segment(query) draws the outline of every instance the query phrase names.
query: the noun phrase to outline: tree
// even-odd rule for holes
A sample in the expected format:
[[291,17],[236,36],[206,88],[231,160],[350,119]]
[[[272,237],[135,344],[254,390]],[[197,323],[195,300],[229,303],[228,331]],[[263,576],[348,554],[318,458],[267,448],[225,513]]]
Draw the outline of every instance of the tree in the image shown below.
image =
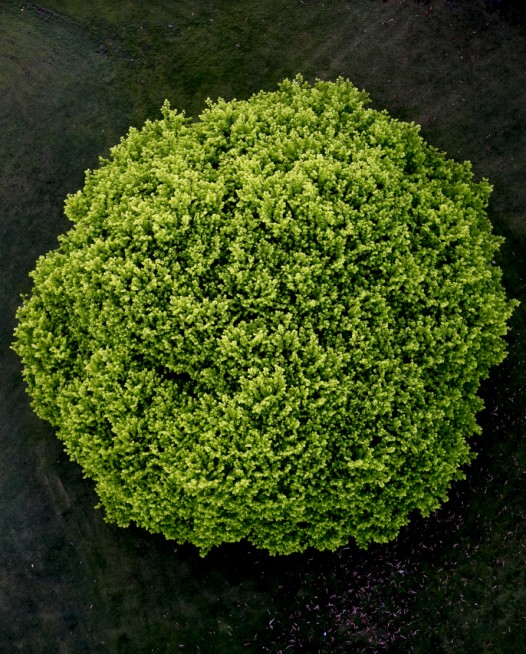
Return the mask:
[[368,98],[348,81],[306,83],[300,77],[243,101],[211,101],[196,122],[164,105],[161,119],[131,130],[95,172],[88,171],[84,189],[66,200],[66,213],[74,227],[59,239],[59,247],[37,261],[32,292],[19,309],[15,342],[35,411],[55,427],[69,454],[94,481],[108,520],[123,526],[133,523],[181,542],[193,542],[203,554],[217,544],[245,539],[273,553],[288,554],[310,547],[332,550],[354,538],[359,546],[392,540],[416,509],[426,516],[438,507],[473,456],[467,441],[480,430],[475,419],[483,404],[477,393],[480,382],[505,355],[506,324],[516,303],[507,300],[493,258],[502,240],[493,234],[485,210],[491,187],[485,179],[475,184],[469,163],[456,163],[421,139],[418,127],[367,107]]

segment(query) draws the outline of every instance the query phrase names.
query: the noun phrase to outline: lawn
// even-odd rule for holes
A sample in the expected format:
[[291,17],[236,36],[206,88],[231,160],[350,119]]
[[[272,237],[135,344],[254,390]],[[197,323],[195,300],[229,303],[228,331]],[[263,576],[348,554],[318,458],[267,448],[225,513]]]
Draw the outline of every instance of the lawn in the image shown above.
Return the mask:
[[[203,0],[42,0],[43,4],[5,0],[0,8],[1,163],[0,188],[1,343],[0,570],[0,649],[7,652],[96,652],[313,653],[382,652],[448,653],[521,652],[526,640],[525,403],[526,339],[524,278],[526,254],[526,31],[519,3],[476,0],[324,0],[213,1]],[[20,362],[9,348],[20,294],[30,291],[29,273],[39,255],[56,246],[56,237],[69,227],[62,211],[64,197],[82,186],[84,170],[97,162],[130,126],[158,116],[164,99],[189,115],[197,115],[207,98],[243,99],[300,72],[308,79],[344,76],[371,95],[375,107],[422,126],[422,136],[457,160],[471,160],[477,178],[487,177],[494,186],[488,212],[496,233],[507,237],[498,257],[508,294],[524,302],[512,317],[508,358],[482,386],[486,409],[478,416],[484,432],[472,442],[478,456],[443,508],[427,519],[416,517],[394,542],[361,551],[352,543],[332,554],[315,552],[275,558],[243,544],[222,546],[202,560],[192,546],[180,546],[135,528],[123,529],[104,523],[91,482],[67,459],[51,428],[33,415],[21,380]]]

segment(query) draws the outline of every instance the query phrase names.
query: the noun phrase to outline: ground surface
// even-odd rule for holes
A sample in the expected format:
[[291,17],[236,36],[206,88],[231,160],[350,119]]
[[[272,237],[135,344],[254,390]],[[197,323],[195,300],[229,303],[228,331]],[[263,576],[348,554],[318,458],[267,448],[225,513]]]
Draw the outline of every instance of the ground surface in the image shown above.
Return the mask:
[[480,453],[465,482],[455,485],[448,503],[428,520],[415,519],[394,543],[361,552],[352,545],[333,554],[314,553],[274,559],[242,545],[222,547],[202,561],[191,547],[180,547],[135,529],[124,530],[104,524],[92,487],[63,453],[50,428],[33,416],[21,382],[19,361],[9,348],[19,294],[29,290],[28,272],[68,226],[61,210],[65,195],[82,186],[83,174],[128,128],[156,115],[165,97],[192,116],[200,111],[206,97],[244,98],[300,71],[308,79],[345,76],[372,95],[376,107],[421,124],[425,138],[457,159],[472,159],[477,176],[486,176],[495,186],[489,213],[496,231],[508,238],[499,256],[509,294],[526,302],[523,275],[526,253],[526,33],[515,3],[478,1],[436,2],[361,0],[178,1],[50,0],[41,5],[5,0],[0,9],[0,208],[0,326],[1,406],[0,447],[0,638],[5,652],[198,652],[235,654],[239,652],[520,652],[526,638],[525,543],[525,307],[515,312],[509,337],[510,355],[483,386],[487,409],[479,417],[485,431],[473,446]]

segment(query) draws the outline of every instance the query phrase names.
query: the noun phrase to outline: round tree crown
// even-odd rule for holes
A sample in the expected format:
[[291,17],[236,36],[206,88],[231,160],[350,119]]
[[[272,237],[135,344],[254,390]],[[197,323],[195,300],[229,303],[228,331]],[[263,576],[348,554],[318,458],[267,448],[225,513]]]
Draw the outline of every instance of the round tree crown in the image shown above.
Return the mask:
[[66,200],[66,214],[73,224],[56,249],[40,259],[33,274],[34,288],[18,312],[15,347],[24,364],[24,374],[35,411],[55,426],[69,454],[94,481],[108,520],[123,526],[131,522],[179,542],[193,542],[204,555],[214,545],[246,539],[272,553],[288,554],[310,547],[333,550],[353,537],[359,546],[393,539],[416,508],[425,516],[438,507],[473,456],[467,439],[479,430],[475,418],[483,403],[476,395],[481,379],[505,357],[504,333],[515,303],[507,300],[493,258],[502,240],[493,234],[485,210],[491,188],[486,179],[475,184],[469,163],[456,163],[421,139],[418,127],[367,107],[368,97],[346,80],[309,84],[300,77],[243,101],[211,101],[196,122],[164,105],[162,118],[128,134],[94,173],[88,171],[84,189]]

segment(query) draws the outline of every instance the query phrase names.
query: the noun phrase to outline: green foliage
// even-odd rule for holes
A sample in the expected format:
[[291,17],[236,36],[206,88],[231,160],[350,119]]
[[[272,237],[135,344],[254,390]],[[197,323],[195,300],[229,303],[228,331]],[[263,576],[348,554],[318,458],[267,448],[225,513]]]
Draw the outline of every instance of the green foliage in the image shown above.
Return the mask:
[[54,424],[69,453],[94,481],[108,520],[124,526],[132,522],[181,542],[192,542],[205,554],[212,546],[245,538],[270,552],[286,554],[310,547],[332,550],[354,538],[360,546],[393,539],[415,509],[427,515],[445,500],[452,482],[463,477],[462,467],[473,458],[467,439],[479,430],[475,417],[483,404],[476,394],[480,381],[505,355],[506,323],[516,303],[507,300],[493,258],[501,240],[493,234],[484,210],[492,187],[485,181],[474,183],[469,163],[454,163],[422,140],[418,128],[367,107],[368,97],[343,79],[309,85],[299,77],[243,102],[211,102],[195,123],[164,105],[162,119],[130,132],[95,172],[88,172],[84,189],[66,200],[66,213],[75,226],[61,238],[59,248],[40,259],[33,274],[35,288],[19,310],[15,344],[36,413]]

